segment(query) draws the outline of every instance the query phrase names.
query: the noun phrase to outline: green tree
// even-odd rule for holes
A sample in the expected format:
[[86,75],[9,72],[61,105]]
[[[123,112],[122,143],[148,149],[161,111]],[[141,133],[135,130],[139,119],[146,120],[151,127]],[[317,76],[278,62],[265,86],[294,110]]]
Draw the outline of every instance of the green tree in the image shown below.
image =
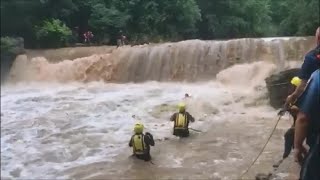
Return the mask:
[[269,32],[269,26],[271,22],[271,18],[270,17],[271,13],[269,3],[271,2],[268,0],[263,1],[255,0],[244,0],[240,1],[236,0],[216,0],[210,1],[202,0],[198,0],[198,3],[202,12],[202,17],[203,21],[199,23],[200,31],[200,36],[207,38],[231,38],[251,36],[263,36]]
[[[94,33],[96,40],[101,41],[104,39],[112,40],[108,43],[114,43],[119,31],[122,30],[131,40],[147,38],[149,40],[161,39],[166,40],[178,40],[192,38],[212,39],[249,37],[272,36],[313,35],[316,28],[319,24],[319,0],[215,0],[98,0],[1,0],[1,36],[19,36],[24,37],[25,47],[34,47],[36,43],[46,47],[50,46],[54,47],[66,44],[68,35],[61,32],[69,32],[72,28],[74,36],[77,31],[81,36],[85,31],[90,30]],[[45,28],[43,22],[48,22],[47,19],[58,19],[62,22],[57,23],[50,21],[46,26],[56,28],[55,32]],[[62,35],[61,39],[54,41],[51,36],[57,36],[57,34]],[[35,26],[38,26],[37,31],[33,31]],[[46,31],[50,32],[50,36],[45,34]],[[44,42],[47,37],[51,41]]]
[[279,29],[281,34],[286,35],[314,35],[315,31],[315,30],[320,24],[320,23],[319,1],[320,0],[292,0],[287,2],[288,15],[284,16]]
[[105,3],[103,2],[99,2],[101,3],[94,4],[92,7],[92,14],[90,15],[89,22],[90,27],[94,30],[96,35],[99,39],[110,38],[109,36],[112,35],[116,34],[117,30],[125,27],[127,22],[130,17],[127,13],[120,10],[116,7],[113,5],[108,8],[107,8]]
[[19,36],[25,39],[26,46],[34,44],[35,38],[33,31],[33,26],[38,23],[42,16],[40,14],[41,9],[41,5],[40,1],[30,0],[31,1],[21,0],[1,0],[1,36]]
[[50,20],[45,20],[41,26],[37,26],[35,27],[37,40],[42,47],[58,47],[65,46],[68,42],[71,37],[72,33],[70,29],[61,21],[57,19],[52,19]]

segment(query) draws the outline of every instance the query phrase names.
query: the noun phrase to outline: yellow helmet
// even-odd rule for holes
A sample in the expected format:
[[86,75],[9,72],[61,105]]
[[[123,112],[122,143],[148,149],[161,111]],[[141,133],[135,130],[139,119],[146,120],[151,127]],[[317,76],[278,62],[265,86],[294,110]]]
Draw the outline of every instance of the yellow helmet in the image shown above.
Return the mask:
[[178,104],[178,107],[179,111],[184,111],[186,108],[186,104],[182,102]]
[[291,81],[291,84],[297,87],[300,85],[301,81],[301,79],[300,78],[296,76],[297,77],[293,77]]
[[134,127],[134,132],[139,134],[143,132],[144,126],[142,123],[138,122],[137,122]]

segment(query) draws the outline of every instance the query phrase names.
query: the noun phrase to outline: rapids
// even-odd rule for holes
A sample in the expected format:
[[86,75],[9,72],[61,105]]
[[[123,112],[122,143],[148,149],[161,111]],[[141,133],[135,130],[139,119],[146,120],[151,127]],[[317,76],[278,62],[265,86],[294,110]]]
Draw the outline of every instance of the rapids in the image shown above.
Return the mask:
[[[200,179],[237,179],[257,155],[267,138],[277,118],[275,110],[268,105],[268,99],[264,79],[272,73],[290,67],[296,67],[306,51],[312,47],[310,38],[276,38],[274,39],[245,39],[226,41],[204,41],[196,40],[136,47],[122,47],[105,54],[93,54],[89,56],[60,61],[35,56],[31,59],[26,55],[19,56],[13,65],[8,83],[1,87],[1,178],[36,179],[64,178],[109,179],[125,178],[130,179]],[[153,133],[157,145],[151,149],[154,164],[143,162],[130,158],[131,150],[128,146],[135,120],[131,115],[137,115],[145,126],[145,131]],[[279,126],[269,145],[256,164],[249,172],[247,177],[251,178],[259,171],[272,170],[272,164],[281,157],[283,148],[283,132],[292,124],[287,115]],[[169,120],[170,115],[175,112],[176,105],[183,97],[186,92],[192,95],[191,99],[186,100],[188,110],[197,120],[189,126],[203,132],[199,133],[191,131],[191,138],[180,140],[172,136],[172,124]]]

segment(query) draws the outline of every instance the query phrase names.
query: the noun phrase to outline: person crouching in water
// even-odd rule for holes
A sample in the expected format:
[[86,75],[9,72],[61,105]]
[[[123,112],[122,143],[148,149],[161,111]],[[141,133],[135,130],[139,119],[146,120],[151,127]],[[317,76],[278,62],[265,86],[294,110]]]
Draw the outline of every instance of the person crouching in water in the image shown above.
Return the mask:
[[174,124],[173,135],[181,137],[188,137],[189,135],[189,130],[188,125],[189,127],[189,122],[193,122],[195,121],[193,117],[186,111],[186,107],[185,103],[180,103],[178,104],[179,112],[175,113],[171,116],[170,121],[174,121]]
[[143,133],[144,127],[142,123],[136,123],[134,127],[134,133],[135,133],[131,138],[129,142],[129,147],[133,147],[133,155],[142,160],[149,161],[151,160],[150,150],[150,146],[154,146],[155,144],[152,134],[151,134],[147,132],[145,134]]
[[[283,155],[283,159],[287,158],[291,152],[294,147],[294,135],[295,131],[294,130],[295,124],[297,117],[297,115],[299,111],[298,107],[297,107],[293,105],[286,109],[282,109],[279,113],[279,115],[283,116],[285,112],[289,112],[289,113],[293,118],[293,124],[286,132],[284,136],[285,142],[284,146],[285,146],[284,152]],[[291,81],[292,86],[290,94],[295,90],[295,88],[299,86],[301,82],[301,79],[298,77],[293,77]]]

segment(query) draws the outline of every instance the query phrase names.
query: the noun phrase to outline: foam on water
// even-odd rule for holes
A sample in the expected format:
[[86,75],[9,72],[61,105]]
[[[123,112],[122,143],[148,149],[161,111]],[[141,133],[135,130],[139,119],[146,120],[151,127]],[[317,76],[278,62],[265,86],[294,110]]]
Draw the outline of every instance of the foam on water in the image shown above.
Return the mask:
[[[151,132],[157,141],[168,139],[168,143],[164,146],[169,148],[166,155],[161,156],[167,161],[157,167],[177,168],[183,166],[186,161],[195,161],[195,151],[201,150],[202,155],[216,158],[210,159],[198,156],[200,164],[204,162],[210,167],[217,168],[218,173],[213,175],[224,176],[233,173],[229,178],[235,178],[239,169],[234,168],[229,171],[227,167],[243,164],[247,152],[253,152],[247,144],[256,145],[262,140],[255,139],[251,142],[245,142],[233,139],[237,145],[228,138],[232,135],[223,130],[215,129],[217,133],[209,131],[213,124],[227,121],[234,122],[240,120],[249,124],[245,127],[255,128],[264,126],[270,122],[256,122],[257,120],[274,118],[273,110],[268,106],[264,79],[277,69],[277,57],[272,52],[278,49],[262,43],[258,40],[243,39],[225,42],[204,42],[199,40],[168,44],[163,44],[156,47],[120,48],[112,53],[81,58],[71,61],[67,60],[56,63],[50,63],[44,58],[37,58],[30,60],[24,56],[20,56],[20,61],[17,60],[11,73],[17,84],[1,86],[1,177],[26,178],[68,178],[68,170],[75,174],[81,174],[84,167],[97,163],[110,162],[110,165],[123,154],[129,154],[128,142],[132,134],[132,128],[135,122],[131,115],[135,115],[145,124],[145,131]],[[204,147],[197,149],[196,145],[188,144],[191,150],[186,150],[171,144],[181,142],[172,137],[172,122],[169,122],[170,115],[176,110],[176,104],[181,101],[187,91],[193,97],[185,100],[189,111],[197,120],[189,126],[203,131],[202,136],[212,132],[214,137],[209,136],[204,139]],[[101,80],[108,82],[112,80],[123,82],[153,80],[165,81],[178,80],[185,80],[194,81],[190,84],[149,82],[140,84],[107,84],[103,82],[93,82]],[[224,128],[232,128],[236,134],[252,137],[266,133],[265,127],[254,131],[238,128],[237,125]],[[99,176],[99,172],[93,170],[85,174],[87,178]],[[126,162],[117,166],[122,170],[131,168]],[[194,83],[195,80],[208,80],[212,81],[204,83]],[[210,152],[210,148],[216,149],[222,152],[215,154]],[[283,62],[281,69],[293,63]],[[231,66],[239,61],[246,64]],[[248,63],[256,60],[263,60],[255,63]],[[257,50],[258,45],[265,47]],[[227,66],[231,68],[220,71]],[[194,142],[198,147],[200,142]],[[91,83],[82,84],[83,81]],[[206,143],[211,144],[206,148]]]
[[288,40],[292,38],[298,38],[296,37],[269,37],[267,38],[260,38],[263,40],[269,42],[275,40]]
[[[52,82],[69,83],[74,81],[83,82],[89,82],[102,80],[106,82],[135,82],[158,81],[186,81],[190,82],[199,81],[210,81],[222,70],[236,64],[263,61],[275,64],[278,69],[283,69],[288,61],[302,61],[304,53],[314,46],[313,38],[299,37],[282,38],[248,38],[223,41],[213,41],[189,40],[173,43],[168,43],[153,45],[131,47],[127,46],[108,51],[104,54],[94,54],[90,56],[76,58],[72,60],[67,60],[68,54],[66,52],[66,59],[52,63],[51,56],[45,53],[36,56],[19,55],[16,59],[11,69],[9,77],[10,82],[33,81]],[[52,52],[53,56],[58,52],[54,51]],[[96,48],[92,47],[93,51]]]
[[[226,100],[225,92],[215,83],[193,85],[183,84],[161,84],[153,82],[142,84],[129,84],[123,85],[94,82],[87,84],[72,83],[67,85],[57,84],[18,84],[14,86],[1,87],[1,109],[3,115],[1,119],[1,171],[2,177],[39,178],[56,178],[58,173],[67,169],[89,163],[103,161],[112,161],[114,157],[127,147],[135,120],[130,116],[137,115],[145,125],[147,131],[153,133],[157,140],[171,136],[172,124],[169,120],[170,115],[175,111],[163,112],[154,109],[158,105],[167,104],[175,108],[176,104],[182,100],[185,92],[196,94],[190,101],[190,107],[193,101],[199,103],[189,110],[198,119],[205,114],[210,114],[212,109],[218,109],[217,103]],[[207,123],[208,119],[193,123],[191,127],[206,129],[202,124]],[[14,170],[22,171],[17,175],[11,175]],[[215,103],[210,102],[208,97],[215,98]],[[156,114],[159,118],[155,118],[149,114]],[[202,104],[208,108],[201,108]],[[208,86],[213,89],[208,91]]]

